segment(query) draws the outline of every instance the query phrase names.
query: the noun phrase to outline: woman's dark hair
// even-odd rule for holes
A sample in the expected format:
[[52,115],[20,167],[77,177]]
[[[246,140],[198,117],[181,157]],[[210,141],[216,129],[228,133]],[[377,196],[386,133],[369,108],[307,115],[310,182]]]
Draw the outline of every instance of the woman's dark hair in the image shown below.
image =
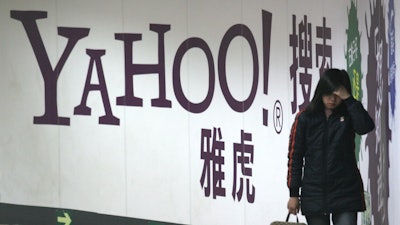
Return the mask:
[[336,90],[337,90],[339,86],[344,86],[351,95],[352,93],[350,79],[348,73],[344,70],[343,70],[333,68],[325,70],[320,79],[315,90],[314,95],[309,105],[307,106],[306,111],[313,112],[323,110],[324,107],[322,99],[323,95],[328,95],[332,94]]

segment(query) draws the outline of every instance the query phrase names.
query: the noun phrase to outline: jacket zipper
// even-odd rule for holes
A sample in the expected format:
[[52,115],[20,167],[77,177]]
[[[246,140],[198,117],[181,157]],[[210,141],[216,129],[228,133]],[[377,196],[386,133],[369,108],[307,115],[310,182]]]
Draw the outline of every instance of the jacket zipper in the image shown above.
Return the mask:
[[323,193],[324,191],[323,198],[323,214],[328,214],[327,200],[327,184],[328,180],[327,178],[328,174],[327,163],[327,151],[328,143],[329,125],[329,117],[327,117],[325,122],[325,126],[323,140],[323,169],[324,173],[323,180]]

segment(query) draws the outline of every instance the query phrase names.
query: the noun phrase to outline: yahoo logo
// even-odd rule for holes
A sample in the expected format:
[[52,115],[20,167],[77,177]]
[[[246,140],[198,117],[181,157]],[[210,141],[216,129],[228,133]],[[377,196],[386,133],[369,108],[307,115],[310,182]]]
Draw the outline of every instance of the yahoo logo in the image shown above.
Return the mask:
[[[215,87],[216,76],[218,76],[220,86],[223,94],[229,106],[236,112],[244,112],[249,109],[255,99],[259,78],[259,62],[256,43],[251,31],[245,24],[235,24],[228,29],[222,39],[217,58],[217,74],[214,65],[214,57],[209,46],[203,39],[196,37],[191,37],[183,41],[177,50],[173,62],[172,77],[175,96],[181,106],[186,110],[192,113],[202,113],[208,108],[212,101]],[[43,115],[34,117],[33,124],[70,125],[70,117],[59,117],[57,106],[57,82],[66,61],[79,40],[89,35],[90,28],[57,27],[59,35],[68,39],[64,50],[55,67],[52,67],[37,25],[36,20],[47,18],[47,11],[23,11],[11,10],[10,17],[21,22],[29,40],[38,63],[44,82],[44,99],[45,111]],[[165,79],[166,75],[165,64],[165,34],[171,29],[171,25],[161,24],[150,24],[149,29],[158,34],[158,64],[138,64],[132,63],[133,43],[142,40],[142,33],[115,33],[115,40],[123,41],[125,64],[125,94],[116,98],[116,104],[120,106],[130,106],[143,107],[143,99],[134,95],[134,76],[146,74],[154,76],[155,73],[158,77],[158,98],[151,99],[151,106],[156,107],[172,108],[171,100],[167,99]],[[235,37],[240,37],[247,41],[251,50],[253,65],[253,77],[251,90],[247,98],[241,101],[234,98],[227,82],[226,65],[227,52],[231,42]],[[104,49],[86,49],[86,53],[90,58],[87,76],[80,104],[74,108],[74,115],[91,115],[91,108],[86,105],[88,95],[90,91],[100,91],[106,115],[99,117],[99,124],[119,125],[119,118],[113,116],[103,71],[101,57],[106,54]],[[199,103],[194,103],[187,98],[183,92],[180,73],[180,67],[185,54],[193,48],[198,48],[204,53],[208,66],[208,89],[206,97]],[[270,53],[271,27],[272,13],[262,10],[263,69],[263,81],[264,94],[268,94],[269,63]],[[94,65],[97,69],[98,84],[90,84]],[[265,116],[267,110],[263,110]]]

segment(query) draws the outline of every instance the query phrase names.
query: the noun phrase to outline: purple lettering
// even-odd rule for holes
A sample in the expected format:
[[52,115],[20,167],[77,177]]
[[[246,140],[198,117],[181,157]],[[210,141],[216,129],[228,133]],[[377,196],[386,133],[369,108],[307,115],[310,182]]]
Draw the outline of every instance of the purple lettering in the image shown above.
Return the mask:
[[304,102],[299,105],[299,110],[304,110],[310,101],[311,88],[312,80],[312,75],[309,71],[309,69],[312,69],[312,28],[311,23],[307,23],[307,16],[304,16],[304,20],[298,25],[299,29],[299,64],[300,68],[304,68],[304,72],[299,72],[300,76],[299,83],[301,84],[301,88],[303,95]]
[[[173,69],[173,81],[174,91],[177,99],[180,105],[188,111],[194,113],[200,113],[206,110],[209,106],[212,100],[214,91],[215,83],[215,74],[214,63],[211,51],[209,47],[205,41],[199,38],[189,38],[180,45],[178,49],[174,60]],[[201,49],[205,54],[207,59],[209,71],[209,82],[207,95],[205,99],[201,102],[196,104],[189,101],[185,96],[182,89],[180,75],[180,68],[183,57],[186,52],[190,49],[196,47]]]
[[[264,85],[263,91],[266,95],[268,94],[269,74],[270,48],[272,24],[272,13],[268,12],[269,11],[262,10],[262,22],[263,44],[263,67],[264,65],[263,71],[264,81],[263,85]],[[263,109],[263,125],[268,126],[268,110],[264,108]]]
[[[201,113],[208,109],[213,99],[217,75],[223,95],[230,108],[237,112],[245,112],[250,108],[255,98],[258,86],[259,76],[259,63],[256,43],[252,31],[245,24],[236,24],[229,28],[222,38],[218,53],[218,71],[216,72],[213,55],[209,45],[202,39],[198,37],[188,37],[177,49],[173,63],[172,76],[174,93],[180,105],[189,112],[196,113]],[[58,35],[67,38],[67,43],[61,56],[53,69],[40,34],[36,20],[47,18],[47,11],[24,11],[10,10],[10,17],[21,22],[29,40],[41,71],[44,83],[45,110],[43,115],[34,117],[33,124],[40,124],[70,125],[70,117],[60,117],[58,113],[57,96],[58,79],[65,63],[79,40],[89,35],[90,28],[58,27]],[[165,46],[165,34],[171,29],[171,25],[163,24],[150,24],[149,29],[157,34],[158,51],[157,49],[158,62],[153,64],[133,63],[133,43],[142,40],[142,33],[115,33],[115,40],[123,41],[125,78],[124,95],[116,97],[116,105],[125,106],[143,106],[143,99],[134,94],[134,76],[139,75],[158,75],[158,97],[151,99],[151,106],[158,107],[171,108],[171,102],[166,95]],[[86,49],[86,53],[90,58],[89,66],[80,104],[74,108],[74,115],[91,115],[91,108],[86,104],[90,91],[100,91],[105,114],[99,118],[99,124],[119,125],[121,120],[113,115],[109,97],[101,58],[105,53],[106,49]],[[236,37],[240,37],[247,41],[251,51],[253,70],[252,86],[246,98],[238,100],[233,97],[232,92],[229,88],[227,80],[226,63],[228,50],[232,42]],[[207,94],[199,103],[190,101],[183,91],[181,79],[181,65],[186,53],[193,48],[197,48],[204,52],[208,68],[208,79]],[[269,72],[271,43],[272,14],[262,9],[262,15],[263,75],[263,94],[268,95]],[[295,32],[290,39],[292,46],[297,48],[300,41],[304,41],[303,45],[309,43],[301,39]],[[308,92],[305,88],[310,80],[303,74],[300,78],[305,98],[309,97]],[[268,126],[268,110],[263,107],[263,124]],[[91,84],[94,66],[97,70],[98,84]],[[305,62],[310,61],[295,57],[294,65],[298,68],[298,61]],[[297,83],[296,77],[291,68],[291,78]],[[307,45],[304,50],[310,50]],[[295,40],[296,45],[292,44]]]
[[[244,112],[248,110],[254,100],[256,94],[259,75],[259,69],[257,49],[256,45],[255,40],[250,29],[246,26],[241,24],[236,24],[229,29],[224,36],[219,50],[218,63],[219,80],[223,94],[228,103],[231,108],[237,112]],[[253,62],[253,79],[252,88],[248,98],[242,101],[235,100],[230,91],[227,83],[226,68],[226,57],[228,48],[231,41],[237,36],[241,36],[245,38],[248,42],[250,46],[252,52]]]
[[[327,40],[331,40],[332,36],[331,35],[331,28],[326,26],[326,19],[327,18],[323,17],[323,25],[321,26],[317,26],[316,29],[316,33],[317,33],[316,37],[322,39],[322,44],[316,44],[316,52],[315,50],[316,58],[316,64],[317,68],[319,65],[320,76],[322,76],[323,72],[328,68],[332,67],[332,46],[327,44]],[[322,60],[321,65],[319,59],[322,58]]]
[[272,25],[272,13],[269,12],[264,10],[262,12],[262,21],[263,41],[263,62],[264,70],[263,68],[264,82],[264,94],[268,94],[269,73],[270,50],[271,35]]
[[[252,141],[252,134],[244,132],[244,130],[241,130],[241,143],[233,143],[234,153],[233,151],[234,157],[234,163],[233,174],[234,172],[233,181],[233,185],[232,196],[235,201],[236,199],[240,202],[243,194],[244,184],[244,180],[246,181],[247,201],[250,203],[254,203],[255,199],[255,187],[251,184],[252,170],[252,166],[254,162],[254,146],[250,144],[245,143],[245,141]],[[237,180],[239,180],[239,184],[237,186]],[[250,185],[252,186],[250,190]]]
[[61,71],[67,59],[78,41],[88,35],[90,29],[86,28],[78,28],[58,27],[58,34],[68,39],[67,44],[54,70],[53,69],[50,62],[42,39],[36,23],[37,19],[47,18],[47,12],[43,11],[17,11],[11,10],[11,18],[21,21],[27,34],[27,35],[32,47],[38,63],[44,80],[45,104],[45,112],[43,116],[38,117],[34,117],[33,124],[44,124],[67,125],[71,124],[68,117],[58,117],[57,100],[57,81]]
[[139,75],[157,73],[159,78],[159,97],[151,100],[152,106],[163,107],[171,108],[171,101],[166,99],[165,76],[165,58],[164,35],[166,32],[170,30],[170,25],[150,24],[150,30],[154,31],[158,33],[158,64],[136,64],[132,63],[133,55],[133,51],[132,46],[134,41],[142,40],[142,34],[120,33],[115,33],[115,39],[124,41],[125,61],[125,96],[117,97],[117,105],[132,106],[143,106],[142,99],[134,96],[133,81],[133,75]]
[[293,80],[293,100],[291,103],[291,109],[293,115],[297,110],[297,71],[299,67],[299,59],[297,51],[298,45],[299,47],[299,43],[296,25],[296,15],[292,15],[292,34],[290,34],[289,39],[289,44],[292,48],[292,64],[290,67],[290,79]]
[[[74,108],[74,115],[91,115],[91,108],[86,105],[87,100],[89,92],[94,90],[98,90],[101,94],[106,115],[99,118],[99,124],[119,125],[119,120],[117,117],[113,116],[108,95],[103,69],[101,61],[101,56],[105,55],[105,50],[99,50],[87,49],[86,52],[90,57],[90,60],[88,72],[83,94],[80,105]],[[96,63],[97,72],[99,84],[91,84],[90,81],[92,76],[94,63]]]

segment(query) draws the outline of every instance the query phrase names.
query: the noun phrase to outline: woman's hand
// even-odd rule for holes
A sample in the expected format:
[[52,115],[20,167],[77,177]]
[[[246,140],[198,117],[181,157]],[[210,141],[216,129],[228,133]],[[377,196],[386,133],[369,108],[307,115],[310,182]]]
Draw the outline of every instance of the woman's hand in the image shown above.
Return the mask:
[[350,94],[344,86],[339,86],[338,89],[333,92],[333,94],[334,94],[340,98],[340,99],[344,100],[350,97],[351,96]]
[[299,209],[299,198],[297,197],[290,197],[288,202],[287,205],[287,206],[289,213],[296,215],[298,213]]

